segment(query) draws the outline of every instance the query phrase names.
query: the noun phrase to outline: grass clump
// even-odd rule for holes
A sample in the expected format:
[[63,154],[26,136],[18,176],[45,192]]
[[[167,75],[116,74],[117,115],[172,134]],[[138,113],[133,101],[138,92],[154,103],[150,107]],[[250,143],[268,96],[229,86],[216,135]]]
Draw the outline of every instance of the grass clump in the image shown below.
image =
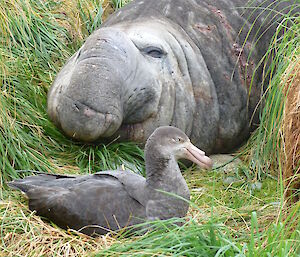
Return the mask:
[[298,57],[289,64],[289,67],[286,71],[283,80],[290,86],[284,88],[285,92],[286,100],[283,117],[283,122],[284,146],[284,150],[285,154],[283,158],[283,174],[285,193],[287,198],[290,199],[290,202],[296,202],[300,200],[300,130],[300,61],[299,54]]
[[[268,50],[265,54],[264,59],[269,65],[265,66],[263,86],[265,89],[261,102],[265,105],[260,115],[260,124],[253,134],[246,147],[248,151],[248,155],[250,162],[250,168],[255,175],[256,179],[261,179],[267,174],[277,177],[279,167],[277,163],[282,163],[284,154],[284,133],[283,129],[284,123],[283,115],[288,92],[291,86],[292,77],[288,82],[286,72],[295,77],[297,72],[292,73],[288,72],[290,70],[289,66],[298,64],[300,51],[299,44],[299,4],[296,3],[290,7],[290,12],[287,14],[280,13],[281,21],[276,20],[276,30]],[[275,1],[276,5],[281,1]]]
[[146,236],[136,238],[132,240],[114,244],[110,247],[100,252],[95,256],[128,256],[129,253],[132,256],[233,256],[240,252],[240,250],[235,243],[232,243],[232,239],[227,239],[223,232],[221,226],[210,224],[200,226],[190,218],[183,226],[179,227],[173,224],[179,220],[158,221],[153,224]]
[[134,144],[112,144],[106,147],[102,145],[96,146],[81,145],[68,139],[59,132],[49,120],[46,113],[46,93],[58,70],[83,42],[86,37],[102,23],[102,2],[96,1],[71,0],[65,1],[17,0],[0,2],[0,26],[1,30],[0,59],[0,80],[1,84],[0,101],[0,162],[1,184],[12,177],[17,177],[16,169],[33,169],[54,172],[71,172],[77,170],[88,172],[104,169],[115,168],[125,162],[139,165],[143,156],[142,151]]

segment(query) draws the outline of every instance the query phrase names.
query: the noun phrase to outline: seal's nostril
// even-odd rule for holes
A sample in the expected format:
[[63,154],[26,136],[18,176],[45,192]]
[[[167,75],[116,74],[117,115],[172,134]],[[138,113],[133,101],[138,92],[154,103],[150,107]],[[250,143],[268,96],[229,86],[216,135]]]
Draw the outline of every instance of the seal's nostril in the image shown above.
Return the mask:
[[75,102],[72,106],[74,111],[79,112],[80,111],[79,107]]
[[82,101],[73,99],[69,96],[65,94],[60,96],[60,102],[57,106],[57,116],[58,124],[57,124],[66,135],[74,139],[86,142],[92,142],[96,140],[101,137],[109,137],[115,133],[120,126],[123,119],[122,114],[119,110],[118,106],[107,106],[112,109],[110,113],[106,110],[102,111],[97,110],[97,105],[95,108],[92,103],[85,103],[83,99]]

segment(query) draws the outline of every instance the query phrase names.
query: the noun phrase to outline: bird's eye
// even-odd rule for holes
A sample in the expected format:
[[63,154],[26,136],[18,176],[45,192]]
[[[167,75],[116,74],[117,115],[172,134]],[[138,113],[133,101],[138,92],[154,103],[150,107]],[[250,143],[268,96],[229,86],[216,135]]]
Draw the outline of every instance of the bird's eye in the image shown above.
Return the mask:
[[178,143],[184,142],[183,141],[183,139],[178,137],[174,138],[173,137],[173,142]]
[[152,46],[148,46],[150,47],[147,47],[143,49],[142,48],[142,52],[143,52],[148,55],[154,58],[162,58],[165,54],[165,53],[161,48]]

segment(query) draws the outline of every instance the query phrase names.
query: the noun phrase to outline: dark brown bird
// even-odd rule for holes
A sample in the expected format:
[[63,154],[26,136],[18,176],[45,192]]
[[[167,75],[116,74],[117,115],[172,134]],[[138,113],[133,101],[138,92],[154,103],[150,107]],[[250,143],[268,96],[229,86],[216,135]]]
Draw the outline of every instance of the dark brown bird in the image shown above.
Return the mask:
[[146,178],[129,171],[103,171],[90,175],[83,175],[77,176],[46,174],[42,173],[10,182],[8,186],[20,190],[26,194],[29,200],[29,209],[36,211],[38,215],[45,217],[63,228],[71,228],[89,235],[104,234],[110,231],[114,231],[149,220],[160,219],[166,219],[174,217],[185,217],[189,206],[188,202],[162,191],[168,192],[188,200],[190,196],[188,188],[177,163],[177,159],[188,159],[204,168],[211,168],[212,160],[206,156],[204,152],[194,146],[182,131],[174,127],[164,126],[155,130],[147,141],[145,148],[146,170]]

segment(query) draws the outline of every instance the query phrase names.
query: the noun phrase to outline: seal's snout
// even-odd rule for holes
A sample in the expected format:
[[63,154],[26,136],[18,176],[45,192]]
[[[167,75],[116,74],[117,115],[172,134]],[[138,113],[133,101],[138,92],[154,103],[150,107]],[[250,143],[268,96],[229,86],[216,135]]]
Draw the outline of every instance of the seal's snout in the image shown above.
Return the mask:
[[[48,114],[57,126],[68,136],[77,140],[85,142],[99,141],[104,138],[121,137],[128,138],[128,127],[133,131],[136,139],[136,132],[131,124],[143,123],[150,123],[158,113],[162,90],[162,84],[159,79],[155,77],[156,71],[161,69],[159,64],[153,67],[152,60],[142,54],[127,34],[118,28],[109,29],[104,28],[91,35],[77,53],[71,58],[58,75],[48,94]],[[161,116],[159,124],[166,124],[170,121],[164,121],[165,117]],[[145,140],[143,128],[138,133],[143,134],[141,141]],[[156,48],[149,48],[151,53],[155,55]],[[124,134],[121,128],[122,121],[126,128]],[[148,131],[152,132],[156,124],[152,124]],[[140,61],[143,61],[143,65],[139,66]],[[167,109],[171,112],[172,107]]]
[[60,126],[63,131],[67,135],[75,139],[87,142],[91,142],[96,140],[101,137],[109,137],[120,127],[122,120],[121,114],[119,113],[111,114],[113,113],[103,113],[88,105],[81,102],[77,100],[74,100],[66,96],[60,96],[64,99],[61,99],[60,103],[57,107],[57,114],[59,121]]
[[[81,48],[69,61],[59,74],[48,94],[48,113],[50,117],[61,130],[68,136],[77,140],[85,142],[90,142],[109,137],[113,135],[119,128],[123,120],[123,105],[121,97],[125,81],[124,77],[128,76],[129,59],[121,43],[124,35],[116,31],[108,36],[105,29],[102,34],[96,33],[91,36]],[[119,67],[117,70],[113,67]]]

